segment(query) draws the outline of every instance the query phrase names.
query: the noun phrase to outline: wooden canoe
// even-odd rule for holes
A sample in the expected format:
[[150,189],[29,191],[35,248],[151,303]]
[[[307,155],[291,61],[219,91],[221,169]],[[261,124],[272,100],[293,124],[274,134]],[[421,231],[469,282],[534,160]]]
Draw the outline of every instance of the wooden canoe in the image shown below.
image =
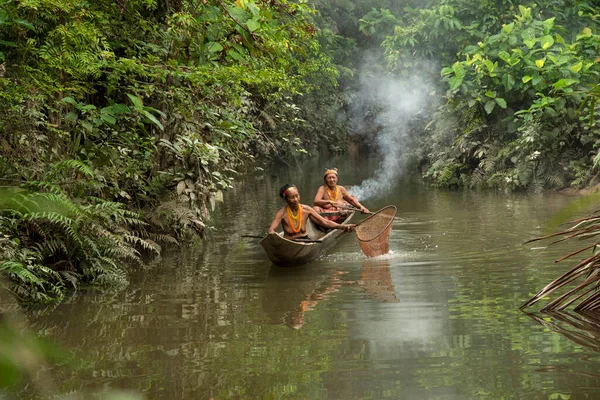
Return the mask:
[[[346,231],[335,229],[326,233],[319,229],[309,218],[307,221],[307,235],[311,238],[311,242],[302,242],[290,240],[283,237],[283,232],[276,234],[268,235],[259,242],[274,265],[284,267],[290,267],[299,266],[310,262],[318,258],[336,243],[336,239]],[[348,223],[354,215],[352,211],[342,223]]]

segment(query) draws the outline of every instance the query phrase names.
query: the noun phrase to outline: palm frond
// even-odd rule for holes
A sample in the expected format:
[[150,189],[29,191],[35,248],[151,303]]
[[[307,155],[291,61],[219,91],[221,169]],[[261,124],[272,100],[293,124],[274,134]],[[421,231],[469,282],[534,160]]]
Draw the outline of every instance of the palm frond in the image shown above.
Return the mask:
[[[560,262],[587,251],[591,250],[592,254],[548,284],[522,305],[522,309],[533,305],[543,298],[558,292],[563,292],[540,310],[545,312],[564,309],[574,305],[574,310],[600,310],[600,304],[600,252],[599,248],[600,244],[596,239],[593,243],[559,258],[556,262]],[[562,238],[551,242],[556,243],[573,239],[588,240],[594,238],[600,234],[600,216],[594,214],[588,217],[572,221],[574,225],[567,230],[531,240],[529,242],[562,236]]]

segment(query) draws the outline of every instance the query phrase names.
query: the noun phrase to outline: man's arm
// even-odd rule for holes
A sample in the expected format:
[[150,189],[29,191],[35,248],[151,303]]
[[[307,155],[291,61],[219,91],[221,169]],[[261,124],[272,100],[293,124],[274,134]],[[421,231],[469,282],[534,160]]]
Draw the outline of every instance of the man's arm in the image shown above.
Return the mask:
[[344,199],[354,206],[358,208],[359,208],[362,213],[369,213],[369,210],[360,203],[357,199],[357,198],[349,194],[347,190],[345,188],[338,185],[339,188],[342,193]]
[[320,215],[312,208],[307,206],[305,209],[312,221],[319,225],[329,228],[334,229],[340,229],[344,230],[348,232],[353,230],[356,224],[341,224],[328,220],[324,218]]
[[282,209],[277,212],[275,217],[272,222],[268,230],[268,233],[271,234],[276,234],[276,232],[275,230],[281,222],[284,214],[283,211],[283,209]]
[[324,199],[325,191],[325,190],[324,186],[320,186],[314,199],[314,206],[323,207],[329,204],[333,204],[332,200],[328,200]]

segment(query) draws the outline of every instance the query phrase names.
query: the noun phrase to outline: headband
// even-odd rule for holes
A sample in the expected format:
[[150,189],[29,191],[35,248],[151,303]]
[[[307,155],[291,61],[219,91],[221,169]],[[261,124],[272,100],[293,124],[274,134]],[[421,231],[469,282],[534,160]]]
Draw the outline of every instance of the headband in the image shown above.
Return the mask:
[[333,173],[334,174],[337,176],[338,176],[338,172],[336,168],[332,169],[326,169],[324,173],[324,177],[326,177],[328,175]]
[[280,189],[279,193],[281,198],[284,198],[286,195],[287,191],[291,188],[295,188],[296,186],[292,184],[286,184]]

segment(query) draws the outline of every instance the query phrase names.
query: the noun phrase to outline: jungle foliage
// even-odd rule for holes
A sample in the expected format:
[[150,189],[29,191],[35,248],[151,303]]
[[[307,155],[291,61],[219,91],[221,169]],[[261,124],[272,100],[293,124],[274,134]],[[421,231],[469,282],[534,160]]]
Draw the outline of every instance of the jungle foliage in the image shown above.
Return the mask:
[[[549,188],[590,185],[596,182],[599,143],[597,118],[600,63],[599,6],[590,1],[545,0],[536,2],[445,0],[310,0],[98,0],[6,0],[0,10],[0,174],[5,190],[0,211],[1,268],[19,286],[18,293],[25,299],[47,300],[60,298],[69,286],[124,281],[123,259],[144,263],[148,254],[160,252],[160,244],[206,233],[210,214],[243,165],[253,161],[282,160],[323,149],[343,151],[349,121],[360,106],[369,118],[362,126],[370,140],[378,132],[372,122],[383,107],[360,98],[361,68],[366,61],[383,66],[390,77],[402,80],[420,73],[432,82],[431,109],[421,112],[409,150],[425,178],[441,186],[540,191]],[[54,214],[50,216],[33,204],[46,204]]]
[[379,29],[387,33],[381,44],[385,51],[384,58],[389,72],[397,76],[414,73],[414,67],[422,63],[439,64],[441,80],[436,83],[446,102],[434,110],[415,148],[425,178],[445,187],[480,187],[538,191],[549,188],[580,187],[596,182],[600,131],[596,120],[600,63],[600,7],[592,1],[542,1],[534,2],[440,0],[419,8],[407,5],[401,14],[391,14],[387,9],[375,9],[364,18],[363,26],[371,35]]
[[24,300],[48,301],[61,298],[69,286],[124,282],[123,259],[143,263],[143,254],[160,252],[159,244],[206,232],[210,213],[241,167],[255,159],[288,158],[321,146],[339,150],[344,130],[331,114],[338,108],[336,70],[329,57],[321,51],[313,18],[315,11],[305,3],[282,0],[135,0],[131,1],[109,0],[6,0],[0,10],[0,174],[5,190],[0,209],[0,271],[17,283],[13,290]]
[[600,6],[590,1],[543,0],[538,2],[443,0],[390,2],[385,0],[369,2],[337,0],[321,6],[337,25],[335,31],[354,39],[356,60],[367,51],[380,46],[379,58],[372,60],[386,66],[388,75],[399,80],[427,74],[428,68],[438,72],[429,78],[435,90],[430,104],[444,103],[428,110],[429,118],[425,118],[413,136],[418,138],[411,149],[424,177],[440,186],[539,191],[550,188],[579,187],[596,183],[600,131],[596,119],[598,109],[600,61]]

